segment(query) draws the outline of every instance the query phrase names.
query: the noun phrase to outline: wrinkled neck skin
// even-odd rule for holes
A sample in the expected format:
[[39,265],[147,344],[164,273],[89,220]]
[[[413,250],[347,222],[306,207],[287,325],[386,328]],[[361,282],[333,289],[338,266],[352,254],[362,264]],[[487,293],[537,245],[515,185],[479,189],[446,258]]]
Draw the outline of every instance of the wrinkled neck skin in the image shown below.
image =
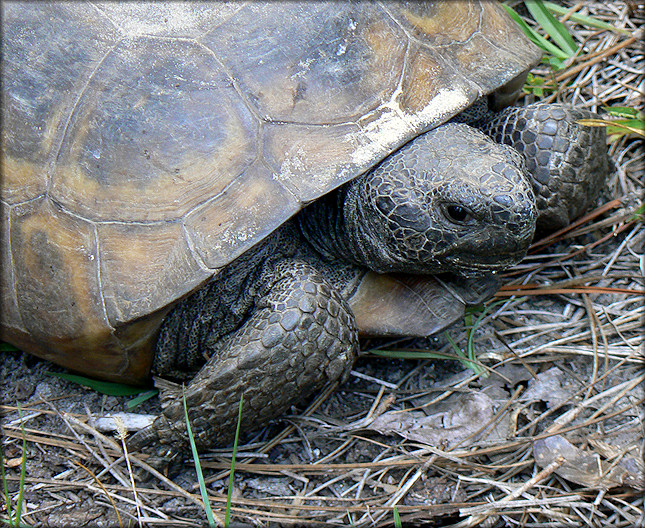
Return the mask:
[[339,260],[365,267],[364,259],[360,258],[361,253],[360,246],[355,239],[355,235],[349,235],[357,230],[348,228],[345,218],[344,204],[347,187],[341,188],[320,198],[310,205],[298,215],[297,219],[300,230],[305,239],[326,262],[334,262]]
[[[298,217],[298,224],[305,239],[326,262],[347,262],[379,273],[398,272],[414,272],[412,263],[407,262],[396,254],[383,238],[374,238],[373,228],[384,222],[365,203],[361,196],[365,191],[362,177],[324,196],[307,207]],[[415,270],[422,273],[431,273],[439,270],[426,265],[424,270]],[[372,225],[372,232],[364,228]]]

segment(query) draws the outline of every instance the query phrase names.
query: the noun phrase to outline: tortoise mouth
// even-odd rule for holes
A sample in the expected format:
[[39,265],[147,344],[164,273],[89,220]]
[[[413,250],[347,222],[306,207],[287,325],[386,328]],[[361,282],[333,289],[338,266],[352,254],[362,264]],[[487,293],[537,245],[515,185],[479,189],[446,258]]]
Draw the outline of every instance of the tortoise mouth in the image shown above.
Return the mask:
[[507,253],[500,255],[488,255],[476,258],[471,255],[464,256],[456,255],[445,258],[445,261],[453,272],[465,277],[480,277],[485,275],[499,273],[516,264],[524,258],[526,251],[517,251],[519,252]]

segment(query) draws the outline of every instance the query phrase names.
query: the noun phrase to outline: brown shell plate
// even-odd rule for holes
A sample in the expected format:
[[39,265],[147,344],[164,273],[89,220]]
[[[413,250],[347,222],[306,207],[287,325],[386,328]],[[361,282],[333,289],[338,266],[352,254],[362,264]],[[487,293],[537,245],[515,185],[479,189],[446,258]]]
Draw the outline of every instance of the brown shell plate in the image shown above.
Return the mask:
[[481,96],[507,83],[540,57],[500,6],[490,2],[366,3],[302,2],[288,3],[7,2],[2,5],[3,56],[2,73],[2,337],[21,348],[71,368],[110,379],[141,380],[148,371],[152,338],[168,306],[269,234],[308,203],[369,169],[386,155],[420,133],[443,122]]

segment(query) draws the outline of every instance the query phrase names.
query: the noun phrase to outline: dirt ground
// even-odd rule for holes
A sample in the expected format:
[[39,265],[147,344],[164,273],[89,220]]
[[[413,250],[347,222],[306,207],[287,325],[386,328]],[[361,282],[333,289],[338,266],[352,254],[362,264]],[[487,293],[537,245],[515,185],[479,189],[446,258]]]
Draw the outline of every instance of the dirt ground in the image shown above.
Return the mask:
[[[523,262],[505,274],[505,284],[485,309],[429,341],[367,342],[348,383],[330,388],[243,441],[237,453],[231,505],[232,526],[394,526],[399,515],[403,526],[645,527],[643,448],[643,289],[645,232],[635,212],[642,202],[645,151],[640,137],[632,134],[611,138],[610,155],[614,165],[596,209],[571,230],[535,247]],[[158,471],[150,465],[150,449],[124,455],[123,443],[116,432],[104,429],[98,419],[117,412],[142,415],[159,412],[156,398],[129,410],[129,397],[106,396],[50,374],[63,369],[9,349],[0,359],[3,462],[9,498],[0,500],[0,519],[22,507],[22,522],[29,526],[202,526],[208,522],[192,457],[180,457]],[[642,26],[644,6],[638,2],[581,2],[576,10],[628,30],[624,33],[589,27],[569,19],[569,29],[584,51],[560,74],[558,91],[544,96],[602,112],[602,106],[643,108],[643,55],[635,29]],[[231,463],[231,448],[198,453],[216,525],[224,521]],[[398,359],[379,357],[369,351],[374,348],[452,355],[450,359]],[[478,373],[456,360],[451,340],[462,350],[474,349]],[[26,462],[24,484],[20,485],[23,454]],[[550,80],[546,65],[535,73]],[[481,316],[474,330],[468,325]]]

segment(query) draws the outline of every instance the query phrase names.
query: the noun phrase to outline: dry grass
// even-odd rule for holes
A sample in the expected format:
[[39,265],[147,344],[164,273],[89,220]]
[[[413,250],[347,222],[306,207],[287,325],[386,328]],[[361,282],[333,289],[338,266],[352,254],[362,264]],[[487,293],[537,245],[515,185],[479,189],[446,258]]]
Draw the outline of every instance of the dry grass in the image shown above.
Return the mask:
[[[489,377],[455,369],[446,372],[446,362],[361,359],[349,384],[320,394],[307,410],[275,424],[238,452],[232,508],[233,520],[264,525],[314,525],[392,526],[396,506],[404,526],[632,527],[644,525],[643,482],[643,247],[645,236],[641,218],[634,216],[643,193],[643,143],[632,135],[612,141],[609,152],[617,168],[607,180],[603,204],[568,230],[534,244],[529,256],[512,271],[475,333],[474,347]],[[23,401],[21,411],[27,445],[27,473],[23,522],[30,525],[201,526],[205,517],[192,462],[173,470],[171,479],[151,468],[142,453],[124,455],[123,443],[92,428],[88,414],[99,413],[117,400],[96,397],[88,412],[60,413],[61,402],[69,396],[21,398],[18,392],[9,402]],[[643,54],[634,32],[643,22],[642,2],[576,3],[577,10],[631,31],[627,34],[570,25],[577,42],[585,42],[584,50],[568,68],[554,76],[546,69],[538,73],[559,87],[549,98],[601,111],[603,106],[643,107]],[[15,404],[3,405],[5,463],[13,499],[17,496],[23,435]],[[225,508],[230,449],[201,455],[212,506],[221,519]],[[390,416],[417,426],[427,417],[432,418],[416,435],[379,434]],[[449,332],[462,347],[466,342],[466,330],[457,326]],[[428,345],[450,354],[450,345],[440,337]],[[58,383],[69,392],[74,387]]]

